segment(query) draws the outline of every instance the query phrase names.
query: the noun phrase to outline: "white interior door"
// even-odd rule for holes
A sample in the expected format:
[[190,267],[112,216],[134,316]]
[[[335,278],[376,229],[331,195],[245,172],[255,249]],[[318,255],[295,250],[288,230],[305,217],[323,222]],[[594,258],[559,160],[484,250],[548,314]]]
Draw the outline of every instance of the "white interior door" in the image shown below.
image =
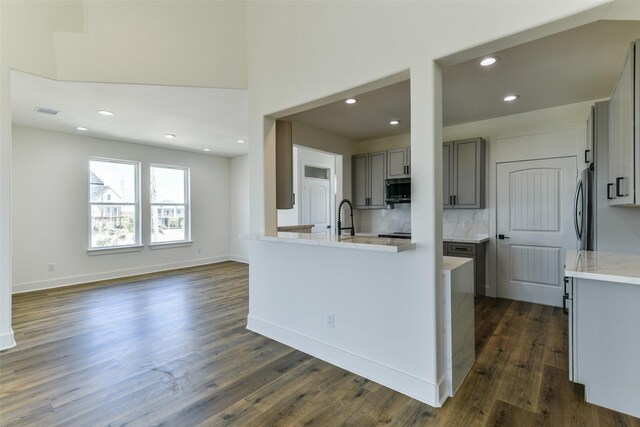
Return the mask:
[[573,226],[573,213],[572,206],[577,174],[576,157],[559,158],[503,163],[497,164],[498,291],[500,297],[557,306],[562,306],[562,282],[566,249],[576,249],[577,242]]
[[303,190],[301,193],[302,198],[301,203],[302,223],[307,224],[313,224],[312,233],[325,232],[330,228],[331,222],[331,205],[330,201],[331,196],[330,185],[331,181],[327,179],[310,178],[306,177],[303,180]]

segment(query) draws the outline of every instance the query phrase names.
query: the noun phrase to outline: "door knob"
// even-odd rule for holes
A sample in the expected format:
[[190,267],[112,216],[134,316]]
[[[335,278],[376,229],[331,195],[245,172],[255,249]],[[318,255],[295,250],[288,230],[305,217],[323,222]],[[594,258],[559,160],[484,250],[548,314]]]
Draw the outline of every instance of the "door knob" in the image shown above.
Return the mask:
[[503,234],[499,234],[498,237],[498,239],[502,240],[506,239],[508,239],[511,237],[506,236]]

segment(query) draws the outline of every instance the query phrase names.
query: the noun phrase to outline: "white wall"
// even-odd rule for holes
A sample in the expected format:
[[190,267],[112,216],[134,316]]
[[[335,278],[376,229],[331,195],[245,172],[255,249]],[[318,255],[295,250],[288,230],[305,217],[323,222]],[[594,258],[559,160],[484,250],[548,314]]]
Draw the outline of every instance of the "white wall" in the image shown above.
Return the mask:
[[[598,10],[599,16],[572,15],[602,2],[565,2],[503,1],[457,2],[249,2],[247,9],[250,120],[251,232],[272,231],[276,226],[276,212],[274,201],[274,140],[271,130],[274,117],[295,112],[297,106],[308,106],[318,100],[333,101],[351,95],[352,89],[392,76],[384,81],[389,83],[406,78],[407,69],[411,76],[412,236],[418,247],[402,258],[402,267],[415,279],[411,282],[414,293],[406,299],[407,306],[403,314],[414,334],[414,351],[395,355],[394,365],[410,367],[409,373],[421,378],[430,390],[413,390],[429,403],[437,406],[442,395],[443,361],[441,330],[442,277],[440,263],[442,252],[442,173],[441,160],[442,124],[441,75],[436,59],[455,54],[458,61],[491,53],[496,43],[477,49],[470,49],[525,30],[532,30],[501,42],[504,47],[585,23],[604,15],[604,10]],[[271,300],[263,297],[275,283],[260,280],[279,255],[268,251],[256,251],[251,253],[251,262],[262,267],[250,270],[250,314],[265,309],[265,316],[270,316],[267,306]],[[299,305],[287,308],[292,319],[311,309],[314,300],[310,294]],[[328,265],[333,255],[318,253],[317,264]],[[380,338],[380,346],[393,339],[393,331],[386,331]],[[373,287],[384,286],[384,277],[370,277]],[[293,275],[280,278],[293,286],[300,279]],[[543,25],[567,17],[561,23]],[[415,299],[420,302],[419,307],[410,305]],[[444,37],[453,30],[456,37]],[[361,333],[369,332],[365,323]],[[368,298],[365,290],[361,298]]]
[[235,157],[230,159],[230,251],[231,259],[242,262],[249,262],[248,243],[246,239],[240,236],[245,236],[249,234],[249,211],[250,207],[249,194],[249,182],[248,155]]
[[357,154],[389,150],[400,148],[406,148],[411,146],[411,136],[410,132],[405,134],[399,135],[360,141],[357,142],[354,154]]
[[[174,268],[210,263],[229,259],[230,225],[229,204],[229,159],[208,155],[36,129],[13,126],[13,271],[14,291],[25,291]],[[149,163],[156,163],[190,167],[191,184],[191,229],[193,245],[186,247],[151,249],[147,246],[140,252],[92,255],[87,254],[88,238],[88,160],[89,156],[141,161],[141,203],[143,244],[148,244],[149,228]],[[55,272],[48,272],[47,263],[55,263]]]

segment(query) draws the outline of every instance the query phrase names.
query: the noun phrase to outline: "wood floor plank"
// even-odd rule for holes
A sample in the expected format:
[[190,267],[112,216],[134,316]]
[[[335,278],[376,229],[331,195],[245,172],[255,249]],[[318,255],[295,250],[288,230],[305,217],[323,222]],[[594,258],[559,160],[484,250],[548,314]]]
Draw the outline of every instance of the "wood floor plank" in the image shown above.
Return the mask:
[[181,426],[290,426],[307,425],[332,426],[413,425],[428,426],[540,425],[549,426],[640,426],[639,419],[585,403],[580,388],[567,380],[567,320],[560,309],[521,302],[482,297],[476,298],[476,363],[454,398],[447,400],[443,408],[432,407],[383,386],[247,330],[248,298],[248,267],[242,263],[223,263],[17,295],[13,299],[13,320],[18,346],[0,353],[0,426],[162,425]]
[[497,400],[494,404],[493,408],[485,425],[487,427],[501,427],[499,426],[510,427],[514,426],[523,427],[539,427],[544,425],[545,419],[544,415],[541,413],[531,412],[527,410],[500,400]]

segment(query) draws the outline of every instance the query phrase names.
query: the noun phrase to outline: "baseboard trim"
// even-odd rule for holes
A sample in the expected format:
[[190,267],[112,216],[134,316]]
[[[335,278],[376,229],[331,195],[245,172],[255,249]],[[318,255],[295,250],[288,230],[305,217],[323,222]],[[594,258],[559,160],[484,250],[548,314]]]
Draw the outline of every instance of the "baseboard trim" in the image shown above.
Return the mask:
[[449,395],[447,390],[447,386],[446,375],[443,375],[440,379],[438,383],[439,397],[439,401],[441,407],[449,397]]
[[247,329],[311,355],[317,358],[354,373],[434,407],[441,407],[439,391],[439,386],[409,374],[342,349],[264,320],[248,315]]
[[239,262],[242,263],[249,264],[249,257],[245,256],[235,255],[231,255],[230,259],[233,261]]
[[10,333],[0,334],[0,351],[9,349],[16,346],[15,338],[13,330],[12,329]]
[[13,293],[16,294],[76,285],[104,280],[107,280],[138,275],[171,270],[182,268],[218,263],[231,260],[231,256],[219,256],[166,264],[153,265],[142,267],[86,275],[65,277],[48,280],[21,283],[13,285]]

